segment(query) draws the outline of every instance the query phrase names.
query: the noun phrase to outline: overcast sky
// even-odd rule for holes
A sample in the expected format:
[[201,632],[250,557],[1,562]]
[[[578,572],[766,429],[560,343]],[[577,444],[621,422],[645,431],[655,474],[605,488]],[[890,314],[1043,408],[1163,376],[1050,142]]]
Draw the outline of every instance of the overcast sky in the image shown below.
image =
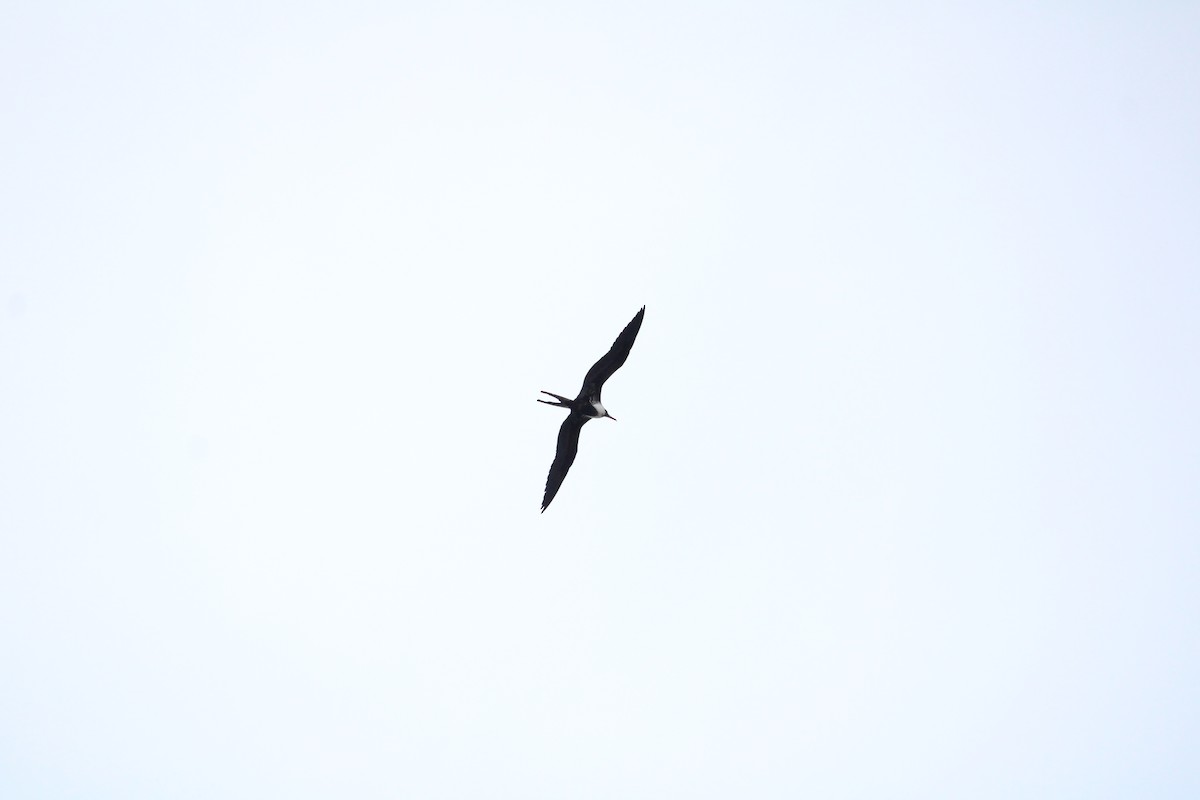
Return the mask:
[[[0,19],[0,797],[23,798],[1197,798],[1200,777],[1200,6],[1184,2],[905,4],[638,3],[5,3]],[[604,404],[621,421],[588,424],[576,463],[549,511],[537,513],[563,412],[533,402],[541,389],[574,396],[586,371],[644,303],[646,319],[628,362],[605,387]]]

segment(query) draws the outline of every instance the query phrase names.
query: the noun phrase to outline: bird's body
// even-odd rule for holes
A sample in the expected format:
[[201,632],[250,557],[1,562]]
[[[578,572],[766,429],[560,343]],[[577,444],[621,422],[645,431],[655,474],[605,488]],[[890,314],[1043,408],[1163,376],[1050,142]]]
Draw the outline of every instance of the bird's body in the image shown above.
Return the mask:
[[554,402],[538,398],[538,402],[569,409],[570,413],[560,428],[555,458],[549,472],[542,507],[543,513],[558,491],[576,456],[580,431],[588,420],[598,418],[613,418],[601,403],[601,391],[604,383],[625,361],[639,332],[644,314],[644,305],[614,342],[609,351],[594,364],[585,377],[581,391],[574,400],[542,390],[544,394],[554,397]]

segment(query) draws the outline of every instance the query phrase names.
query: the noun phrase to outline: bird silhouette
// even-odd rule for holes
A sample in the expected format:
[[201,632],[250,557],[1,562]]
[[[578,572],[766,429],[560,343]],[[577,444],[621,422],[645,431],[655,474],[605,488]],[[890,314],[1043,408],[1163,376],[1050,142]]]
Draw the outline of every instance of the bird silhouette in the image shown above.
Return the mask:
[[548,400],[538,398],[538,402],[569,409],[570,413],[561,426],[558,434],[556,454],[548,475],[541,509],[543,513],[553,500],[576,457],[580,433],[584,424],[592,419],[605,417],[614,420],[601,403],[601,391],[604,384],[625,362],[641,327],[645,309],[644,305],[618,336],[609,351],[590,368],[585,377],[581,390],[574,400],[544,390],[540,392],[556,399]]

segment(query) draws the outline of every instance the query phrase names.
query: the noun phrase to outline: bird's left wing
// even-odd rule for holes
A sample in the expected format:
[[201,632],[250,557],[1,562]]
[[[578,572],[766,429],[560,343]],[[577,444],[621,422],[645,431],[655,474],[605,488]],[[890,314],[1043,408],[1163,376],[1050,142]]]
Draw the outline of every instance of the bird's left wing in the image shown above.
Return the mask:
[[572,413],[564,420],[559,432],[555,459],[550,468],[546,484],[544,498],[541,510],[543,513],[554,498],[576,457],[580,432],[582,427],[588,418],[578,414]]

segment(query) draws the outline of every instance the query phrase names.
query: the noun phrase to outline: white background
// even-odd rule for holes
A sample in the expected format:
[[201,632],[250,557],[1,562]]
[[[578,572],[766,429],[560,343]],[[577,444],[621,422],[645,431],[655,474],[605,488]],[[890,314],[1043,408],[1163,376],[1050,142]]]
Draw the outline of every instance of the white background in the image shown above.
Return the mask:
[[[0,12],[0,788],[3,798],[1192,798],[1200,795],[1200,429],[1200,12],[1190,3],[935,4],[595,3],[86,4],[9,2]],[[628,362],[604,390],[614,421],[587,425],[576,463],[550,510],[537,513],[562,413],[533,402],[540,388],[574,396],[586,371],[643,303],[646,321]]]

